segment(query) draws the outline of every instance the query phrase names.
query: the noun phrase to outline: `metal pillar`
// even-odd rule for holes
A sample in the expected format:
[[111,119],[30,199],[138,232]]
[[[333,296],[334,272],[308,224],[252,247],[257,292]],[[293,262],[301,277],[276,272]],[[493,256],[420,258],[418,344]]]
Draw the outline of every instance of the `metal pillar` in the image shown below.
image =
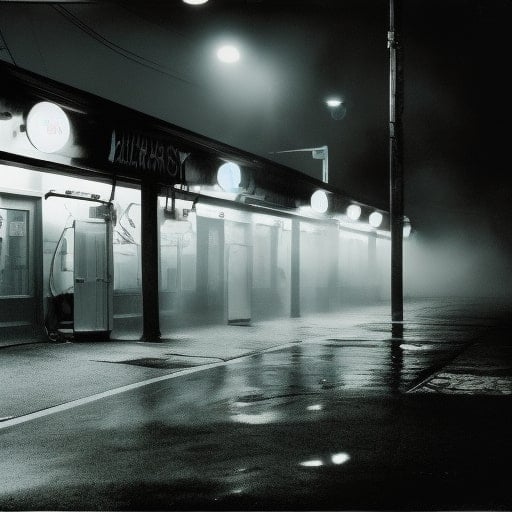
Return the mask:
[[295,318],[300,317],[300,220],[296,219],[292,219],[291,238],[291,296],[290,317]]
[[157,212],[158,198],[158,188],[152,182],[143,182],[141,190],[141,244],[142,278],[143,326],[143,333],[140,341],[152,342],[159,341],[161,336],[159,324],[159,297],[158,274],[159,263],[158,224]]
[[389,7],[389,21],[388,46],[390,53],[389,100],[389,161],[390,195],[391,245],[391,303],[392,321],[403,322],[403,165],[402,132],[403,86],[402,51],[400,37],[400,0],[390,0]]

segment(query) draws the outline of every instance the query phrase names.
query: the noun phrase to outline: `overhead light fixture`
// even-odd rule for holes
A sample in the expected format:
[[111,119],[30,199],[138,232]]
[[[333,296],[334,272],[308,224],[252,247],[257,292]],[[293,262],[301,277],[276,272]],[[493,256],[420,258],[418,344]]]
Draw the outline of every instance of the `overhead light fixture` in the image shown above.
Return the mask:
[[361,209],[360,205],[352,204],[347,207],[346,212],[348,218],[354,221],[356,221],[360,218],[361,214]]
[[412,228],[410,221],[408,217],[404,217],[403,232],[403,236],[404,238],[408,238],[410,236]]
[[311,196],[310,203],[311,207],[315,212],[320,213],[326,213],[329,206],[329,202],[327,194],[324,190],[316,190]]
[[217,182],[222,189],[226,192],[231,192],[238,189],[240,185],[241,179],[241,172],[240,167],[236,164],[232,162],[226,162],[220,166],[217,172]]
[[325,100],[326,105],[329,109],[331,116],[334,120],[340,120],[344,118],[346,114],[347,110],[344,99],[337,97],[330,97]]
[[207,3],[208,0],[183,0],[184,3],[191,5],[201,5]]
[[220,47],[217,52],[217,56],[220,61],[224,63],[229,63],[227,64],[235,63],[240,60],[240,53],[238,49],[234,46],[230,45],[225,45]]
[[383,215],[379,212],[375,211],[369,215],[369,223],[372,227],[377,228],[380,226],[383,220]]

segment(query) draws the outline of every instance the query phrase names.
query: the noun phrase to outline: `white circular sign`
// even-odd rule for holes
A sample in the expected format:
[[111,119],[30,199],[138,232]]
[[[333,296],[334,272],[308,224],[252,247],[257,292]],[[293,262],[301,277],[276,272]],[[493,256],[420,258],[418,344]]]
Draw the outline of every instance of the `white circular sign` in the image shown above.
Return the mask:
[[70,126],[68,118],[64,111],[60,107],[53,103],[47,102],[40,102],[33,106],[28,115],[27,120],[27,134],[30,141],[34,147],[40,151],[47,153],[51,153],[56,152],[63,148],[68,141],[70,134]]

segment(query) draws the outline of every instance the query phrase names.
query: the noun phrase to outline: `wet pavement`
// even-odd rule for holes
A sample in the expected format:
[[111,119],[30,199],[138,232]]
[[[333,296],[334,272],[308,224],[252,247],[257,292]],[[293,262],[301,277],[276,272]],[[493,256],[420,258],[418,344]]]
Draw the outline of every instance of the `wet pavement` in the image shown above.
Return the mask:
[[177,332],[164,343],[142,344],[132,341],[101,343],[34,344],[0,348],[3,415],[14,417],[0,422],[0,510],[356,510],[511,510],[510,484],[512,376],[509,306],[496,302],[419,301],[409,305],[401,335],[386,322],[387,306],[353,309],[342,314],[325,314],[278,322],[263,322],[251,327],[198,328]]

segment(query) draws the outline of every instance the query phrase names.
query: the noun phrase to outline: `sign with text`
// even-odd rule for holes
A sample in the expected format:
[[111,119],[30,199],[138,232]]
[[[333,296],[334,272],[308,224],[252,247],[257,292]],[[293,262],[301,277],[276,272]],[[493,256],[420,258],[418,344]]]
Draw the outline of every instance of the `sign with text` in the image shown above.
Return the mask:
[[111,136],[110,151],[108,157],[108,161],[114,164],[135,169],[141,173],[148,174],[169,181],[176,182],[182,180],[183,168],[183,163],[189,154],[180,151],[170,143],[157,138],[140,133],[123,130],[113,130]]

